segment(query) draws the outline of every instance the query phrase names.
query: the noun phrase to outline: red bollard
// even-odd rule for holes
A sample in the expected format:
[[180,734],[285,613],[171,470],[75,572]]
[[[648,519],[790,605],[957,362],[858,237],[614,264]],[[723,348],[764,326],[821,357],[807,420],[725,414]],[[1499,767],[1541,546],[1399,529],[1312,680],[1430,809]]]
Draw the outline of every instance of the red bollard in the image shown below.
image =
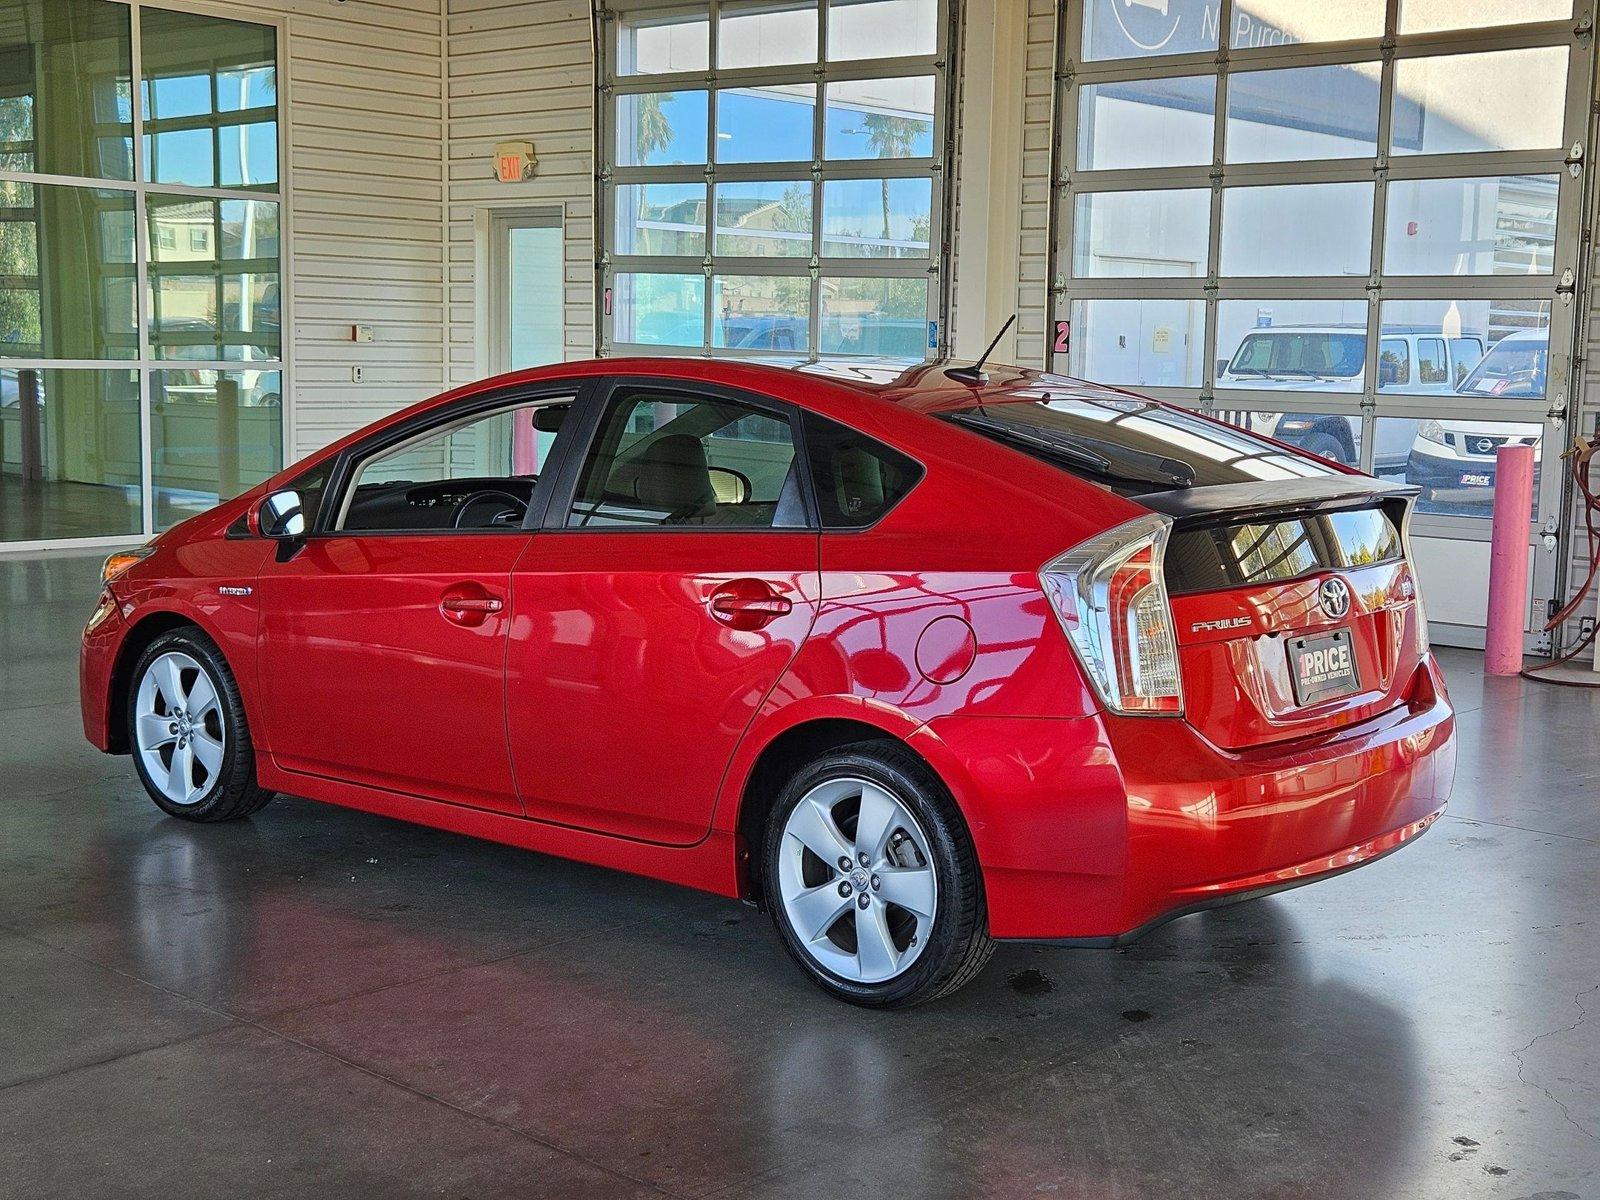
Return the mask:
[[1493,508],[1488,608],[1485,649],[1485,671],[1491,675],[1515,675],[1522,669],[1527,600],[1529,553],[1529,529],[1532,517],[1532,490],[1534,467],[1534,447],[1521,444],[1507,444],[1498,448]]

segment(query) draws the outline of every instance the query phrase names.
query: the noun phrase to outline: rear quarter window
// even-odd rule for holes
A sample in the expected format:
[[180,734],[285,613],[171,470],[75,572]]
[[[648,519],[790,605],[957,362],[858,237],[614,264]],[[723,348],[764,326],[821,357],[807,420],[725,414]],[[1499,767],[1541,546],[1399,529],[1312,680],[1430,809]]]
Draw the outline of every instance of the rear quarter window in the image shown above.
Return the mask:
[[845,426],[807,412],[804,418],[807,452],[822,528],[827,529],[861,529],[876,523],[909,494],[923,476],[923,467],[911,458]]

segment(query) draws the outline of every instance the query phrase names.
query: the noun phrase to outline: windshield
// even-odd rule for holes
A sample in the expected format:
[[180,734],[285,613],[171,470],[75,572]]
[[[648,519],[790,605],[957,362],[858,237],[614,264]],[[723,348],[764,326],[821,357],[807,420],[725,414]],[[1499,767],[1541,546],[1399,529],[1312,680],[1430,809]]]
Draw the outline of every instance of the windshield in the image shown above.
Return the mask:
[[1185,488],[1331,475],[1339,472],[1235,428],[1182,410],[1139,399],[1060,398],[1041,388],[986,396],[984,405],[940,414],[942,419],[1092,481],[1125,496]]
[[1501,341],[1462,382],[1459,392],[1539,398],[1545,396],[1548,353],[1548,342],[1531,340],[1524,342]]
[[1322,331],[1264,331],[1247,334],[1227,368],[1228,373],[1235,375],[1307,377],[1312,378],[1352,378],[1362,373],[1365,357],[1365,335],[1360,333],[1342,333]]

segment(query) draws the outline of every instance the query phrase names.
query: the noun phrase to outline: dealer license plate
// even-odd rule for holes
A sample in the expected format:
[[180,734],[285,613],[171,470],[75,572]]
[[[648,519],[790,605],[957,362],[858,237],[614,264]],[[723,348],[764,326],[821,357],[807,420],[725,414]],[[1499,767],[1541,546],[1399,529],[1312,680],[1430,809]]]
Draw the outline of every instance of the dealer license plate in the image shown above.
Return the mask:
[[1355,693],[1360,689],[1351,633],[1347,628],[1328,633],[1289,639],[1287,644],[1292,685],[1296,703],[1304,708]]

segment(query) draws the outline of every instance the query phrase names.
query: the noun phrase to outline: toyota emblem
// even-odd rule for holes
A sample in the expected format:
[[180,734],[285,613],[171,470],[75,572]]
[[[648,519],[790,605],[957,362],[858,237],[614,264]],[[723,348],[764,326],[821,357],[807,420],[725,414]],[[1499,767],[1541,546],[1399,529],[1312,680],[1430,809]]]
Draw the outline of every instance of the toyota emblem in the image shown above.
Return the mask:
[[1341,578],[1331,577],[1322,582],[1319,589],[1320,604],[1325,614],[1331,619],[1340,619],[1349,612],[1351,601],[1351,594],[1348,586]]

